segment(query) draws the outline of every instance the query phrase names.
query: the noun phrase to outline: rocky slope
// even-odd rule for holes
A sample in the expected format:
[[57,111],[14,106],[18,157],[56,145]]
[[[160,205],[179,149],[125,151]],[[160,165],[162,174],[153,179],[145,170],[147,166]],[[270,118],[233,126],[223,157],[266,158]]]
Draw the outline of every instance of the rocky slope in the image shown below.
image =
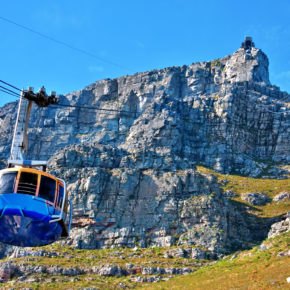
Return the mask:
[[218,261],[213,260],[210,254],[197,247],[182,246],[169,248],[150,248],[144,249],[138,248],[130,249],[126,248],[99,250],[77,250],[57,244],[31,250],[24,249],[19,252],[18,258],[7,259],[0,262],[0,283],[1,289],[62,289],[120,289],[124,288],[169,289],[213,289],[217,287],[221,289],[278,289],[288,289],[290,252],[289,247],[289,233],[283,233],[273,238],[265,240],[262,244],[248,251],[240,251],[224,257]]
[[64,177],[69,184],[69,190],[74,203],[73,237],[72,244],[78,248],[92,248],[131,247],[138,246],[145,247],[152,246],[195,245],[201,246],[211,251],[217,256],[244,247],[248,247],[253,243],[263,239],[266,234],[272,220],[260,219],[247,213],[245,208],[233,204],[224,196],[214,175],[198,172],[193,169],[168,170],[156,169],[140,169],[130,166],[131,162],[121,162],[124,158],[122,153],[108,146],[96,144],[88,145],[75,145],[59,150],[49,162],[49,166],[54,169],[53,174]]
[[[219,256],[237,249],[247,247],[265,238],[273,220],[260,219],[249,213],[240,204],[228,202],[214,176],[197,172],[196,165],[203,165],[224,173],[232,172],[245,175],[256,176],[282,177],[287,174],[287,166],[290,160],[289,127],[290,122],[288,105],[289,95],[269,83],[268,58],[261,50],[252,46],[246,49],[240,48],[233,55],[212,61],[146,72],[111,80],[98,81],[82,90],[60,97],[60,104],[74,106],[68,107],[33,108],[30,135],[30,156],[34,159],[49,159],[49,169],[55,174],[67,180],[74,207],[74,217],[71,243],[74,247],[91,249],[116,247],[190,245],[202,246],[214,256]],[[12,134],[12,127],[16,112],[16,103],[11,103],[0,109],[0,159],[5,160],[8,155]],[[92,107],[101,108],[96,111]]]

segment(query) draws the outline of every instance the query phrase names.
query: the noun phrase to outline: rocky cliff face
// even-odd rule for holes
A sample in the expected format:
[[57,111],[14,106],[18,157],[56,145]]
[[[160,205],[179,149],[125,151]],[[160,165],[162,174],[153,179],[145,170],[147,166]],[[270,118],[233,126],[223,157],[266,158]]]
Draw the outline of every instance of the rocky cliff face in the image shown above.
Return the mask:
[[[125,246],[142,246],[182,244],[200,245],[217,254],[226,252],[251,243],[264,237],[265,233],[250,229],[246,217],[224,197],[214,177],[196,172],[195,165],[200,164],[225,173],[234,172],[252,176],[266,175],[271,176],[281,176],[290,160],[289,135],[289,109],[285,100],[290,96],[269,83],[267,56],[259,49],[252,47],[246,49],[241,48],[232,55],[214,61],[150,71],[120,78],[99,81],[82,90],[60,97],[60,103],[74,107],[33,108],[30,133],[30,156],[34,159],[50,159],[49,166],[53,173],[67,180],[75,208],[74,215],[73,243],[76,247],[87,248]],[[16,103],[11,103],[0,109],[1,159],[7,159],[12,136],[12,127],[16,112]],[[99,107],[100,111],[83,107]]]
[[175,244],[200,245],[216,253],[222,253],[227,250],[237,248],[241,245],[242,241],[250,243],[252,239],[244,220],[239,212],[223,195],[214,176],[197,173],[194,169],[175,170],[149,169],[140,169],[122,164],[123,153],[117,152],[111,147],[95,144],[88,146],[75,145],[58,151],[55,159],[51,160],[50,167],[55,169],[53,173],[64,177],[68,182],[70,191],[74,200],[73,245],[82,248],[92,248],[133,246],[170,246]]

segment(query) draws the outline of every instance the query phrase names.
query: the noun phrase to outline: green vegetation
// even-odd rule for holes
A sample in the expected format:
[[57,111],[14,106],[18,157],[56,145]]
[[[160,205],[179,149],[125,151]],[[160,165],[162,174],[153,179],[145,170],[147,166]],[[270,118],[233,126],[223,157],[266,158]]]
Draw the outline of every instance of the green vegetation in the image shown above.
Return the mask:
[[222,65],[219,59],[214,59],[216,60],[211,61],[211,65],[212,67],[217,66],[218,67]]
[[[147,267],[158,267],[167,268],[174,267],[178,268],[187,267],[196,270],[202,265],[206,265],[213,262],[206,260],[196,260],[174,257],[170,259],[163,257],[169,248],[154,247],[145,249],[139,248],[136,250],[126,248],[120,249],[110,249],[100,250],[102,249],[90,250],[74,249],[70,247],[65,247],[58,243],[39,248],[34,248],[35,251],[45,251],[46,255],[39,257],[30,256],[13,259],[13,264],[31,266],[39,266],[67,268],[92,269],[95,266],[99,267],[109,265],[116,265],[126,269],[126,264],[133,264],[136,273],[128,276],[116,277],[111,277],[99,276],[93,273],[88,273],[76,276],[70,276],[28,273],[30,283],[19,281],[17,276],[3,285],[8,288],[19,289],[27,288],[38,289],[75,289],[86,288],[113,289],[120,288],[120,284],[130,287],[135,287],[139,285],[133,278],[140,276],[140,269]],[[12,261],[7,258],[0,262],[5,262]],[[175,249],[179,247],[171,247],[170,250]],[[166,277],[170,275],[162,275]]]
[[[201,166],[197,166],[197,170],[202,173],[208,173],[212,174],[216,176],[221,186],[224,191],[230,190],[239,196],[231,198],[231,199],[242,203],[248,205],[246,202],[241,199],[241,194],[247,192],[262,192],[272,199],[276,195],[284,191],[290,192],[290,180],[288,179],[281,180],[273,179],[265,179],[245,177],[236,175],[227,175],[218,173],[210,169]],[[290,201],[287,200],[282,202],[276,202],[272,201],[264,206],[259,206],[251,207],[251,212],[256,215],[262,217],[272,217],[284,214],[290,209]]]
[[233,254],[211,266],[204,267],[193,273],[185,276],[180,276],[172,279],[166,282],[162,282],[149,286],[145,284],[144,288],[149,289],[278,289],[288,289],[289,285],[286,280],[290,272],[290,258],[287,254],[290,246],[290,234],[286,233],[271,239],[266,240],[263,244],[263,248],[256,247],[249,251],[245,251],[238,253],[236,257]]
[[[85,288],[118,289],[122,287],[153,289],[274,289],[278,288],[283,289],[287,288],[286,278],[289,277],[290,265],[290,257],[288,253],[290,245],[290,233],[285,233],[275,238],[264,241],[262,246],[257,246],[250,250],[232,254],[219,261],[197,260],[181,258],[164,258],[163,255],[170,249],[158,247],[146,249],[121,249],[99,250],[76,250],[56,244],[40,248],[48,253],[57,253],[58,256],[50,257],[27,257],[15,259],[12,263],[39,266],[51,266],[87,268],[94,266],[109,265],[124,265],[128,263],[134,264],[135,274],[121,277],[109,277],[99,276],[93,273],[74,276],[69,276],[28,273],[30,282],[22,282],[15,278],[4,284],[2,289],[21,289],[25,288],[38,289],[81,289]],[[196,271],[188,275],[176,276],[165,282],[151,283],[139,283],[134,281],[134,277],[141,276],[137,269],[141,267],[188,267]],[[162,277],[173,276],[163,274]]]
[[213,71],[211,70],[215,67],[222,69],[220,70],[224,70],[225,66],[219,59],[216,59],[210,62],[210,70]]
[[92,135],[94,133],[92,132],[90,133],[86,133],[74,135],[74,137],[79,138],[84,137],[88,137]]

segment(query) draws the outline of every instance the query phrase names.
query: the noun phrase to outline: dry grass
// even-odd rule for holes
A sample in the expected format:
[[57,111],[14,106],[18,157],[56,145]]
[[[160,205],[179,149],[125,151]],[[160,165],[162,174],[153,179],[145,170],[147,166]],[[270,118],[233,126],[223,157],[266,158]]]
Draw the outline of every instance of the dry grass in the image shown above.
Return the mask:
[[236,258],[231,260],[232,256],[220,261],[216,264],[212,266],[203,268],[193,273],[186,276],[181,276],[168,281],[156,284],[149,287],[147,285],[143,288],[150,289],[236,289],[290,289],[289,285],[285,279],[290,276],[290,257],[286,255],[282,257],[277,256],[280,252],[287,253],[290,245],[290,233],[286,233],[264,243],[270,245],[269,249],[261,251],[257,247],[249,251],[241,252]]
[[[273,179],[265,179],[245,177],[236,175],[227,175],[218,173],[210,169],[201,166],[197,166],[197,171],[204,173],[210,173],[216,176],[221,185],[221,187],[224,191],[228,190],[232,191],[239,196],[231,199],[241,202],[247,205],[249,205],[241,199],[241,194],[247,192],[262,192],[272,199],[276,195],[284,191],[290,192],[290,180],[288,179],[281,180]],[[272,201],[268,204],[264,206],[255,206],[253,211],[257,216],[264,217],[272,217],[280,215],[285,213],[290,210],[290,201],[289,200],[285,201],[277,202]],[[227,180],[226,185],[221,181]]]
[[[166,282],[151,283],[145,283],[141,284],[131,281],[131,276],[123,277],[101,277],[94,274],[86,274],[75,277],[61,276],[50,276],[47,274],[35,274],[31,273],[30,278],[37,278],[40,282],[23,283],[15,280],[7,283],[3,289],[21,289],[25,288],[36,289],[83,289],[87,288],[94,289],[120,289],[120,285],[131,288],[158,289],[268,289],[289,289],[286,278],[290,276],[290,258],[287,254],[290,246],[290,233],[285,233],[274,238],[264,241],[263,248],[259,247],[255,247],[250,250],[238,253],[235,258],[231,255],[213,265],[209,265],[205,260],[201,267],[197,267],[194,273],[173,278]],[[139,249],[138,257],[133,258],[129,255],[133,253],[133,249],[105,250],[74,250],[74,259],[67,259],[66,255],[71,250],[68,248],[63,248],[55,245],[46,247],[47,252],[48,250],[62,254],[60,256],[51,258],[45,257],[37,257],[35,261],[29,257],[17,259],[18,263],[45,265],[59,265],[73,267],[77,262],[78,267],[89,267],[87,266],[106,264],[105,261],[110,264],[124,264],[123,258],[118,257],[118,254],[122,254],[126,261],[135,264],[167,267],[172,266],[184,267],[193,262],[187,259],[176,258],[170,259],[165,259],[159,256],[169,249],[167,248]],[[114,253],[119,253],[116,255],[111,255]],[[283,257],[281,253],[285,254]]]
[[[35,252],[44,250],[47,254],[54,253],[52,257],[48,256],[34,257],[30,256],[13,259],[13,264],[24,264],[28,266],[47,266],[45,267],[57,266],[64,268],[76,267],[82,269],[90,269],[94,266],[114,265],[126,268],[126,264],[133,264],[135,269],[146,267],[161,267],[166,268],[173,267],[178,268],[187,267],[196,270],[202,266],[212,262],[207,260],[197,260],[181,258],[176,257],[169,259],[163,257],[169,248],[156,247],[144,249],[139,248],[135,250],[127,248],[97,250],[81,250],[63,246],[56,243],[51,245],[39,248],[34,248]],[[58,275],[27,273],[30,279],[34,279],[37,281],[28,283],[19,281],[15,278],[3,285],[8,289],[21,289],[25,288],[36,289],[81,289],[85,288],[102,289],[113,289],[120,288],[120,283],[130,288],[137,287],[137,282],[133,281],[137,274],[120,277],[109,277],[99,276],[93,273],[80,275],[73,277]],[[3,262],[7,262],[10,259],[4,259]]]

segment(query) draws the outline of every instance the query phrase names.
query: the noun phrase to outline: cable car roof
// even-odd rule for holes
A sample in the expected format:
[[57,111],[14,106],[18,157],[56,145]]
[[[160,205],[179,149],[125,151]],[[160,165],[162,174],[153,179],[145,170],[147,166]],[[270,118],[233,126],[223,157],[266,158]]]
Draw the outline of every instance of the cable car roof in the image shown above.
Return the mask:
[[9,172],[16,172],[14,171],[21,172],[26,172],[33,173],[46,176],[57,181],[61,184],[63,185],[63,182],[59,179],[52,175],[46,172],[44,172],[40,170],[30,168],[22,167],[14,167],[12,168],[8,168],[1,170],[0,169],[0,173]]

